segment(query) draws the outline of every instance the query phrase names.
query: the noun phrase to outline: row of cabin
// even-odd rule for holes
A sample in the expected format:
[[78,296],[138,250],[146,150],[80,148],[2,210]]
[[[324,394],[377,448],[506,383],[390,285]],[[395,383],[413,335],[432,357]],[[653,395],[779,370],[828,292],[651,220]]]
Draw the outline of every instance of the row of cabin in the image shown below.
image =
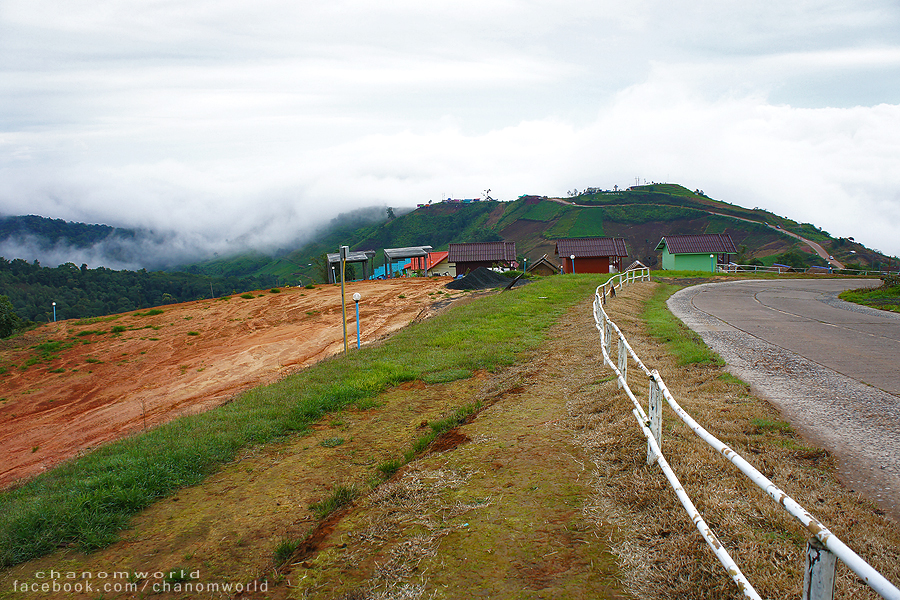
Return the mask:
[[[480,267],[516,269],[520,267],[516,257],[515,242],[500,241],[472,243],[450,244],[448,251],[433,252],[430,246],[384,249],[385,264],[383,276],[392,277],[395,262],[400,269],[430,276],[438,275],[453,276],[464,275]],[[554,254],[559,262],[554,262],[545,255],[539,259],[523,266],[531,273],[546,275],[561,273],[606,273],[622,271],[624,262],[628,255],[624,238],[596,237],[592,238],[564,238],[556,241]],[[730,255],[737,253],[733,242],[728,234],[702,234],[692,235],[664,236],[655,248],[662,253],[662,267],[666,270],[688,270],[715,271],[717,265],[727,263]],[[375,251],[348,252],[347,263],[362,263],[363,279],[370,276],[368,268],[375,256]],[[340,256],[336,253],[328,255],[330,282],[339,280]]]
[[[559,262],[555,263],[545,255],[524,267],[531,273],[546,275],[561,273],[606,273],[622,271],[628,254],[624,238],[596,237],[592,238],[564,238],[556,241],[554,254]],[[449,244],[449,251],[429,252],[424,256],[413,258],[403,268],[410,271],[417,271],[429,276],[436,275],[464,275],[480,267],[492,268],[497,267],[514,269],[520,266],[517,261],[515,243],[503,241],[459,244]],[[715,271],[717,265],[728,263],[730,255],[738,253],[729,234],[665,235],[655,248],[662,253],[662,269],[667,270],[682,270]]]

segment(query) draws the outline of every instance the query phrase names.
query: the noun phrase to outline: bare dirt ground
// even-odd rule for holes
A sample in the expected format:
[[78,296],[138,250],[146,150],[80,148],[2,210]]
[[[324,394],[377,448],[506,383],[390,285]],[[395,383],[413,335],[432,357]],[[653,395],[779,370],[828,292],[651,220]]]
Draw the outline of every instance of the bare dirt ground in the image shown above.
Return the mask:
[[[645,464],[646,445],[630,412],[630,404],[603,365],[587,300],[553,326],[544,345],[515,367],[446,384],[405,383],[380,395],[376,407],[327,415],[310,433],[248,452],[203,483],[161,500],[136,517],[119,542],[87,556],[71,548],[0,572],[0,598],[31,598],[33,594],[14,592],[14,583],[44,583],[51,572],[93,575],[94,589],[68,598],[323,598],[371,600],[393,598],[739,598],[739,592],[700,537],[657,468]],[[824,521],[840,537],[895,583],[900,579],[900,526],[870,503],[840,486],[829,452],[810,446],[779,420],[778,412],[717,366],[681,366],[644,332],[640,312],[654,284],[635,284],[608,303],[608,310],[647,364],[658,369],[686,409]],[[799,597],[806,535],[784,512],[665,411],[663,450],[704,516],[763,597]],[[435,441],[429,451],[377,486],[377,465],[401,454],[427,429],[425,423],[477,400],[484,406],[468,422]],[[366,492],[345,509],[317,522],[309,506],[328,497],[337,486],[356,486]],[[839,566],[836,598],[875,598],[846,567]],[[303,541],[287,560],[275,560],[275,550],[286,540]],[[644,397],[647,387],[633,371],[629,379]],[[102,584],[136,585],[132,591],[99,589]],[[165,581],[182,588],[156,594]],[[188,593],[187,584],[205,586]]]
[[[159,307],[161,314],[136,311],[105,319],[68,320],[43,326],[8,344],[0,350],[0,365],[7,370],[0,377],[0,487],[39,473],[84,450],[185,414],[204,411],[223,403],[248,388],[273,381],[343,349],[340,286],[320,285],[314,289],[282,288],[280,292],[260,291],[247,298],[236,296]],[[348,338],[356,343],[355,309],[351,294],[359,292],[363,298],[360,304],[363,343],[379,339],[409,323],[438,299],[452,296],[443,287],[450,278],[411,278],[399,280],[356,282],[347,285]],[[60,343],[42,356],[38,344]],[[29,360],[41,360],[27,367]]]

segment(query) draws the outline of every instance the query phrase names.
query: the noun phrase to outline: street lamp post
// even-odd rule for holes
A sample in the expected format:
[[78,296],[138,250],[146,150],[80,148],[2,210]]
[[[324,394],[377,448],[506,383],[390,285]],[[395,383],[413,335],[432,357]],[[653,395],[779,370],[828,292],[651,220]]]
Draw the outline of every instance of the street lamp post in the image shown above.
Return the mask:
[[353,294],[353,299],[356,305],[356,315],[357,337],[357,349],[360,349],[360,342],[361,338],[360,331],[360,322],[359,303],[361,299],[361,296],[358,292]]
[[53,312],[53,321],[55,322],[57,321],[56,310],[56,302],[52,302]]
[[573,253],[570,257],[572,270],[572,274],[575,274],[575,256]]

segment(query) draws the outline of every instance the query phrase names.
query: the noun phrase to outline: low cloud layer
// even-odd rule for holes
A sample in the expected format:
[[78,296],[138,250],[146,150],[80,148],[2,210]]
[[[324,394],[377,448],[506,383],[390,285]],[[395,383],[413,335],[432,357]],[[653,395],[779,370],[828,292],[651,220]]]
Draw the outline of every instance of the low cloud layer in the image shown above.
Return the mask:
[[302,239],[338,213],[365,206],[410,206],[448,196],[475,197],[489,187],[494,198],[510,200],[522,194],[563,195],[572,188],[626,186],[645,180],[677,182],[738,205],[762,207],[895,255],[900,251],[900,8],[893,2],[720,3],[696,2],[687,7],[652,1],[621,6],[616,3],[412,3],[336,2],[315,6],[284,1],[192,3],[115,0],[104,3],[8,0],[0,16],[0,214],[30,214],[153,231],[173,247],[208,253],[248,247],[271,248]]

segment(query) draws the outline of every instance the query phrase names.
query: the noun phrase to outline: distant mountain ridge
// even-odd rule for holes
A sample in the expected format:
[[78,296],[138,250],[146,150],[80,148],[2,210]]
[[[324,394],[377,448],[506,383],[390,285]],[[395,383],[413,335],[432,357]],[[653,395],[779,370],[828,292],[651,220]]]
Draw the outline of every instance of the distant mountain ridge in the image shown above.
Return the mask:
[[117,228],[101,224],[89,224],[67,221],[34,215],[12,216],[0,217],[0,242],[19,237],[32,237],[47,247],[63,243],[69,246],[85,248],[95,245],[110,238],[134,239],[137,234],[137,230]]
[[[630,258],[658,268],[659,254],[655,249],[662,236],[707,233],[729,233],[739,250],[738,262],[756,261],[768,265],[779,262],[802,267],[826,264],[808,246],[785,233],[789,231],[819,243],[850,268],[885,268],[891,263],[889,258],[846,238],[835,238],[812,224],[796,222],[759,208],[750,209],[709,198],[699,190],[693,191],[676,184],[652,184],[621,190],[589,189],[566,198],[525,195],[514,201],[446,202],[424,205],[403,216],[356,228],[348,226],[339,218],[314,242],[273,259],[265,265],[266,272],[286,278],[325,281],[323,253],[336,251],[342,243],[354,250],[380,250],[384,248],[429,245],[436,250],[446,250],[449,243],[500,240],[516,241],[518,257],[536,260],[545,254],[554,259],[555,240],[560,238],[605,236],[625,238]],[[233,257],[191,265],[199,273],[215,273],[226,270],[242,259]],[[381,264],[384,256],[379,252],[375,264]]]
[[[346,244],[353,250],[381,250],[387,247],[430,245],[436,250],[446,250],[449,243],[500,240],[516,241],[518,256],[534,261],[547,253],[552,259],[556,238],[605,236],[625,238],[630,257],[656,267],[660,256],[654,249],[662,236],[704,233],[729,233],[740,251],[736,262],[786,263],[801,266],[824,264],[806,245],[785,234],[787,230],[819,243],[848,267],[881,269],[890,266],[890,258],[857,243],[851,238],[836,238],[810,223],[800,223],[759,208],[750,209],[710,198],[699,190],[692,191],[678,184],[650,184],[622,190],[587,189],[562,199],[527,194],[514,201],[446,202],[423,205],[407,213],[385,207],[372,207],[339,215],[315,235],[311,241],[296,248],[284,248],[272,252],[254,251],[185,263],[165,269],[215,277],[267,276],[286,285],[325,280],[324,254]],[[0,218],[0,244],[14,234],[46,239],[46,244],[95,245],[115,239],[119,254],[127,254],[129,240],[140,240],[142,232],[31,216]],[[375,262],[384,261],[381,252]]]

